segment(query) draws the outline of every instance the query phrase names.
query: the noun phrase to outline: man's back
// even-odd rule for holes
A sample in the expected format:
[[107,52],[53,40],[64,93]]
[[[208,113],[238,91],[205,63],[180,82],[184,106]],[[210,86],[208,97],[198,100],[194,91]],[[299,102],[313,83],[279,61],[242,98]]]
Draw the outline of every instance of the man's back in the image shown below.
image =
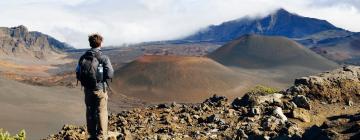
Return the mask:
[[[98,62],[99,65],[100,63],[103,70],[103,74],[101,80],[98,79],[95,83],[88,85],[89,84],[85,84],[81,85],[88,89],[94,89],[99,90],[105,88],[106,88],[106,83],[105,83],[107,79],[111,79],[113,77],[114,73],[114,71],[109,58],[105,55],[103,55],[100,49],[101,48],[92,48],[84,53],[80,58],[78,67],[82,67],[81,64],[84,59],[90,54],[94,55],[94,58],[96,58]],[[78,74],[78,79],[81,81],[81,74]],[[82,81],[84,83],[90,82],[88,81]],[[90,68],[85,68],[88,69]],[[79,71],[81,70],[76,70]],[[96,67],[98,67],[97,65]]]
[[106,80],[113,77],[114,71],[109,58],[105,55],[103,55],[100,49],[101,48],[102,38],[99,34],[94,34],[89,36],[89,42],[91,49],[86,52],[79,60],[76,70],[77,77],[80,81],[84,87],[85,98],[86,110],[87,130],[89,135],[89,139],[94,140],[107,140],[107,135],[108,114],[107,107],[108,97],[106,87]]

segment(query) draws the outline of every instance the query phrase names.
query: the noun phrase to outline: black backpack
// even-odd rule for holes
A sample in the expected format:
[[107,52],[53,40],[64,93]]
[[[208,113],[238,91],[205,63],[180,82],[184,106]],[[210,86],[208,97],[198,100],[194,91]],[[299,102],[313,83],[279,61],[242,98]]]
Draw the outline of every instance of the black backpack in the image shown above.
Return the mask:
[[103,64],[101,60],[101,52],[99,51],[95,51],[89,50],[82,56],[81,57],[79,61],[78,66],[76,73],[77,78],[81,83],[81,85],[88,89],[95,89],[97,88],[97,84],[103,82]]

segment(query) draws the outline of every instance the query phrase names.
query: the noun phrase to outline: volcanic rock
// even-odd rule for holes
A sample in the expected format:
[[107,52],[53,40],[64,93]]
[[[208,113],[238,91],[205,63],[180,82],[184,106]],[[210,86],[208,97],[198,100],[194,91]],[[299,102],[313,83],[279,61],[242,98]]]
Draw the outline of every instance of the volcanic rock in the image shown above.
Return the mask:
[[309,100],[303,95],[298,95],[294,97],[293,102],[297,105],[295,106],[303,108],[308,109],[309,109],[310,111],[311,107]]
[[[330,72],[326,72],[319,74],[315,76],[304,77],[299,79],[295,82],[295,86],[291,87],[286,91],[290,94],[298,94],[303,95],[313,100],[315,99],[329,103],[344,102],[351,100],[349,99],[355,100],[353,99],[360,100],[360,67],[352,66],[346,66],[341,69],[338,69]],[[303,107],[308,108],[308,105]],[[303,100],[305,99],[300,99]]]
[[[230,107],[226,98],[221,96],[213,96],[201,103],[183,104],[178,104],[174,105],[164,104],[155,105],[144,108],[136,108],[132,110],[120,112],[109,116],[109,130],[113,132],[120,132],[118,138],[122,139],[126,136],[130,136],[134,139],[235,139],[325,139],[357,139],[359,136],[360,122],[360,114],[356,114],[336,115],[324,117],[325,121],[321,127],[315,125],[310,127],[322,118],[315,118],[322,114],[318,112],[321,107],[327,107],[333,104],[322,104],[323,100],[331,97],[341,101],[347,101],[347,96],[352,97],[353,105],[347,111],[357,109],[352,107],[358,107],[358,99],[356,93],[342,94],[337,94],[347,91],[352,91],[356,89],[358,85],[356,79],[358,80],[359,67],[349,67],[345,69],[339,69],[332,72],[324,73],[314,77],[304,78],[306,82],[300,82],[296,85],[283,92],[272,94],[265,93],[247,94],[243,97],[234,98]],[[74,139],[86,138],[86,130],[84,127],[66,126],[57,134],[49,136],[47,139],[53,140]],[[320,87],[324,89],[329,93],[312,93]],[[351,80],[346,82],[354,81],[345,86],[341,84],[344,79]],[[337,105],[346,106],[345,102]],[[296,120],[287,118],[295,118],[303,121]]]
[[306,110],[302,108],[298,108],[294,109],[292,113],[292,117],[300,120],[304,122],[309,122],[311,121],[311,117],[310,113]]

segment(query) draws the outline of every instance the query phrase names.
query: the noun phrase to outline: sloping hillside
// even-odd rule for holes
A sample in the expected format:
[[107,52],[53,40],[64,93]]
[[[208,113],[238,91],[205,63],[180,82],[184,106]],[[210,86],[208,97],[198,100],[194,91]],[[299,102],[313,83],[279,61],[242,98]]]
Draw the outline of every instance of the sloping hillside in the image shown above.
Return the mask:
[[1,128],[5,128],[13,134],[21,129],[26,129],[28,139],[39,139],[49,133],[53,133],[58,131],[58,127],[61,127],[65,123],[71,123],[81,125],[85,123],[85,108],[83,98],[83,92],[79,89],[72,89],[64,87],[47,87],[33,86],[9,80],[0,77],[0,120]]
[[327,58],[338,62],[345,63],[360,65],[360,33],[355,33],[345,36],[336,37],[332,38],[328,38],[317,41],[316,43],[311,49],[321,55],[322,55]]
[[320,70],[325,70],[335,68],[337,64],[324,58],[308,49],[295,42],[284,37],[274,37],[255,35],[245,35],[225,45],[211,53],[209,57],[215,60],[224,65],[245,68],[261,69],[292,66],[296,66],[303,67]]
[[24,58],[30,58],[45,59],[49,56],[56,54],[61,53],[62,50],[71,49],[71,46],[63,42],[61,42],[47,35],[37,32],[33,31],[29,32],[27,28],[21,25],[21,26],[9,28],[5,27],[0,27],[0,56],[12,56]]
[[208,96],[217,92],[229,90],[233,88],[241,82],[233,72],[233,71],[212,60],[205,57],[194,57],[172,56],[151,56],[145,55],[130,63],[115,72],[115,76],[112,87],[119,93],[134,97],[148,101],[178,101],[189,102],[202,100]]

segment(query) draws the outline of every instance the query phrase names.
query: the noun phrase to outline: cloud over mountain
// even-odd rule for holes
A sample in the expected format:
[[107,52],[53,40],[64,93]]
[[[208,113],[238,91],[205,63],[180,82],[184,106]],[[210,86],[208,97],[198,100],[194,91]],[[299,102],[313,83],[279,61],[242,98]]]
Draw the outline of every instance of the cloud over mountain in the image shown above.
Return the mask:
[[10,27],[20,25],[24,25],[28,26],[30,30],[35,30],[50,34],[52,36],[80,48],[87,47],[86,37],[89,33],[98,32],[105,36],[105,45],[118,45],[124,43],[134,43],[146,41],[174,39],[183,37],[211,24],[218,24],[222,22],[243,17],[248,15],[253,16],[263,16],[281,7],[304,16],[325,19],[339,27],[354,31],[360,31],[360,27],[355,24],[360,22],[359,6],[359,2],[355,0],[345,0],[341,1],[327,0],[316,1],[314,0],[290,1],[276,0],[230,0],[226,1],[220,0],[154,0],[150,1],[146,0],[61,0],[29,0],[25,1],[15,0],[5,0],[0,2],[1,7],[0,12],[0,18],[5,20],[0,25]]

